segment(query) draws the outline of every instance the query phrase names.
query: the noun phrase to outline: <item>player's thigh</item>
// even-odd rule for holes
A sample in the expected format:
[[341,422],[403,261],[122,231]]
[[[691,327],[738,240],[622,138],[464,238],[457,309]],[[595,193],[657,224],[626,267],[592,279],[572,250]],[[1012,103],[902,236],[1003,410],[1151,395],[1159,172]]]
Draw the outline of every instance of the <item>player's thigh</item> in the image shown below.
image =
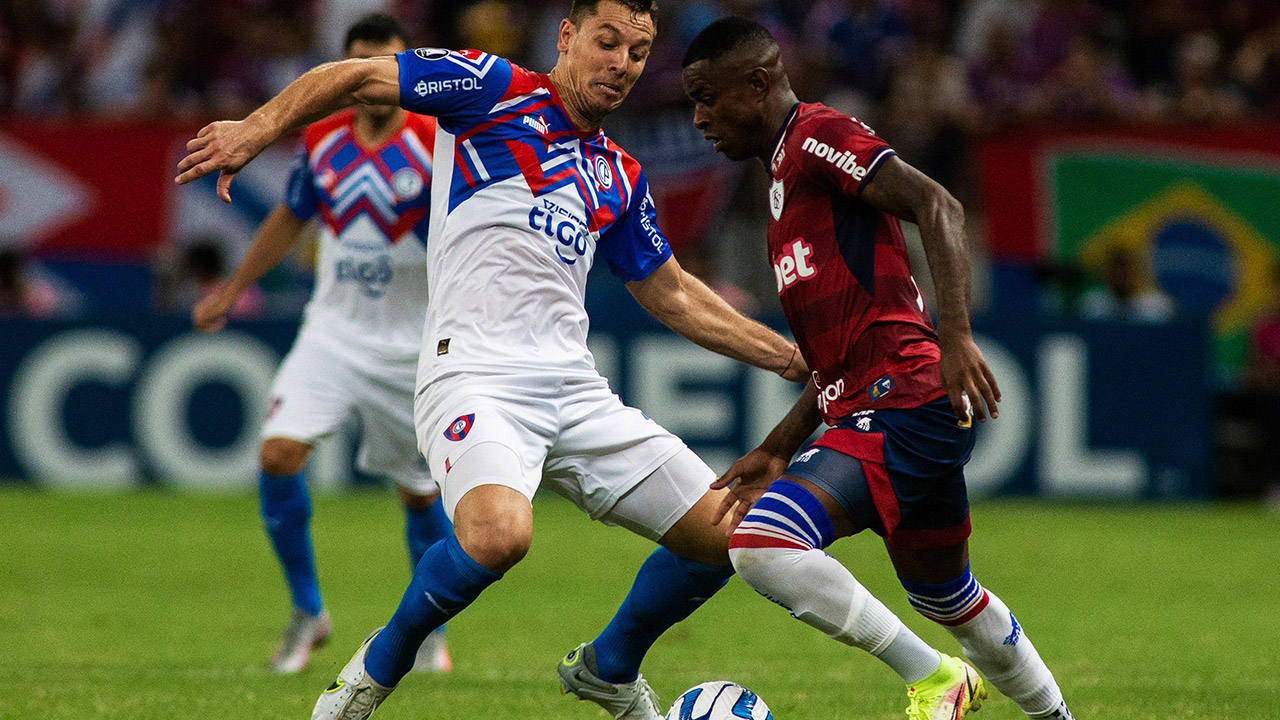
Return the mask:
[[388,364],[384,367],[373,369],[362,379],[363,386],[357,389],[356,411],[361,420],[362,429],[356,465],[364,472],[392,479],[404,491],[417,496],[433,496],[439,491],[428,470],[426,461],[419,451],[413,416],[414,367]]
[[729,518],[716,523],[714,517],[725,490],[712,490],[708,487],[717,475],[689,448],[683,448],[624,494],[601,518],[605,522],[621,526],[661,544],[682,557],[716,565],[728,565]]
[[821,503],[831,519],[835,537],[847,537],[869,529],[883,536],[884,525],[876,506],[863,460],[832,448],[819,446],[808,449],[787,467],[781,478],[798,484],[807,490]]
[[273,382],[272,395],[262,430],[262,438],[289,438],[310,445],[335,431],[352,411],[355,399],[352,390],[358,379],[358,374],[346,358],[330,352],[323,346],[301,335],[283,361]]
[[459,502],[469,491],[482,485],[494,484],[512,488],[531,500],[541,482],[543,464],[554,436],[551,431],[552,413],[538,400],[523,399],[482,383],[461,383],[451,386],[429,388],[415,399],[415,425],[419,447],[423,450],[429,474],[440,487],[446,513],[452,520]]
[[[705,493],[715,474],[678,439],[638,410],[626,406],[600,381],[566,389],[560,408],[562,426],[546,463],[544,478],[549,488],[569,499],[595,519],[621,525],[656,541]],[[664,465],[678,456],[682,457],[660,472]]]

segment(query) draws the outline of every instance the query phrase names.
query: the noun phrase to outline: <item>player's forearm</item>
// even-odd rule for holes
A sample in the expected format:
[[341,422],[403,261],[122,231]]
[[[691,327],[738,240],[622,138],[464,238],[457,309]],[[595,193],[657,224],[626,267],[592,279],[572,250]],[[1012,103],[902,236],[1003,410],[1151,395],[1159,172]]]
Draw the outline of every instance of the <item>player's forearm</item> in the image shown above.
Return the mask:
[[673,302],[662,307],[654,314],[669,327],[686,338],[705,348],[740,361],[782,375],[802,361],[795,344],[770,328],[741,314],[716,293],[696,278],[686,274],[684,286]]
[[805,389],[794,405],[760,445],[761,449],[777,457],[790,458],[797,452],[806,439],[812,435],[822,421],[821,415],[818,407],[816,385],[811,381],[806,384]]
[[290,131],[324,118],[339,110],[359,104],[397,105],[399,100],[398,91],[398,65],[393,57],[361,58],[328,63],[313,68],[286,87],[283,91],[251,114],[246,120],[260,123],[273,140]]
[[237,296],[263,276],[268,271],[278,265],[291,250],[299,238],[304,222],[300,220],[284,205],[278,205],[260,227],[244,259],[227,283],[226,291]]
[[939,187],[938,191],[918,213],[916,218],[937,298],[938,328],[940,336],[950,336],[957,333],[968,335],[970,331],[970,256],[965,232],[963,208],[957,200]]

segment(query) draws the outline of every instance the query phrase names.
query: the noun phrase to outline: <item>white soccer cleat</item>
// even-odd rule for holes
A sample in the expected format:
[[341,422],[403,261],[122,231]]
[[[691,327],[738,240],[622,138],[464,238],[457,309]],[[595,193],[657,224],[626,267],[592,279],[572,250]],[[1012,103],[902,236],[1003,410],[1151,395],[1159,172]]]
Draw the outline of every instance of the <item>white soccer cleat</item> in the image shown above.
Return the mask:
[[365,670],[365,660],[370,643],[382,628],[378,628],[363,643],[332,684],[321,694],[313,709],[312,720],[366,720],[395,688],[381,685],[370,679]]
[[629,683],[616,684],[605,681],[598,677],[594,668],[594,650],[589,643],[583,643],[567,655],[557,668],[563,693],[574,693],[582,702],[587,700],[597,703],[617,720],[662,720],[662,714],[658,708],[659,698],[642,676]]
[[321,648],[327,643],[331,632],[331,619],[327,610],[322,610],[319,615],[311,615],[298,608],[294,608],[290,621],[284,632],[281,643],[268,661],[268,668],[274,673],[297,673],[307,665],[312,650]]
[[445,633],[442,627],[429,634],[418,650],[412,670],[416,672],[449,673],[452,669],[452,664]]

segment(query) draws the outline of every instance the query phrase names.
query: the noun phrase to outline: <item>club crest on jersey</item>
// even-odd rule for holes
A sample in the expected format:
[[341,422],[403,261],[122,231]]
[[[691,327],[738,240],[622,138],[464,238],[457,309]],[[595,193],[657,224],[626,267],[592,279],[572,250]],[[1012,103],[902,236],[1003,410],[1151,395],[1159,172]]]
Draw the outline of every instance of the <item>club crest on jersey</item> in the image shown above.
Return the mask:
[[444,432],[444,437],[451,441],[461,441],[466,437],[473,425],[475,418],[475,413],[465,415],[461,416],[454,420]]
[[331,191],[337,180],[336,173],[330,168],[326,168],[317,176],[316,180],[317,184],[326,191]]
[[392,184],[397,195],[400,200],[411,200],[418,197],[422,192],[425,186],[424,178],[415,169],[406,167],[394,173],[392,177]]
[[612,188],[614,180],[612,170],[608,161],[604,156],[597,156],[594,161],[594,168],[597,184],[602,189],[606,191]]
[[450,51],[446,49],[436,48],[417,48],[414,52],[417,56],[424,60],[431,61],[441,60],[449,56]]
[[770,208],[772,216],[776,221],[781,219],[784,200],[783,182],[779,179],[774,180],[770,190]]
[[894,381],[890,375],[886,375],[878,380],[868,388],[868,394],[871,401],[878,400],[895,387]]

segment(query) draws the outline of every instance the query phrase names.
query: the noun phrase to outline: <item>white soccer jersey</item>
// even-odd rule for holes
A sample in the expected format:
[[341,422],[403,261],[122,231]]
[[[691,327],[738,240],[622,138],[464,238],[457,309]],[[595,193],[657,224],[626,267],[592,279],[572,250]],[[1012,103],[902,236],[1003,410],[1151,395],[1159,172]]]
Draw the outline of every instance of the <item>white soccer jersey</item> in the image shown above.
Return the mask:
[[414,362],[421,347],[422,325],[428,298],[426,239],[430,217],[431,151],[435,130],[434,119],[408,113],[401,128],[378,147],[363,147],[355,137],[353,125],[354,111],[348,110],[309,126],[303,133],[303,148],[290,180],[286,203],[295,216],[304,220],[319,215],[320,232],[315,291],[306,309],[302,333],[322,333],[342,340],[335,347],[344,347],[351,355],[400,362]]
[[616,275],[627,281],[643,279],[672,255],[668,243],[656,226],[652,199],[641,166],[601,132],[577,132],[547,75],[535,73],[483,52],[420,49],[399,54],[401,106],[411,111],[436,116],[438,124],[428,254],[432,296],[424,331],[418,386],[457,372],[547,372],[595,375],[594,364],[586,345],[588,319],[583,305],[586,279],[597,252],[603,255]]

